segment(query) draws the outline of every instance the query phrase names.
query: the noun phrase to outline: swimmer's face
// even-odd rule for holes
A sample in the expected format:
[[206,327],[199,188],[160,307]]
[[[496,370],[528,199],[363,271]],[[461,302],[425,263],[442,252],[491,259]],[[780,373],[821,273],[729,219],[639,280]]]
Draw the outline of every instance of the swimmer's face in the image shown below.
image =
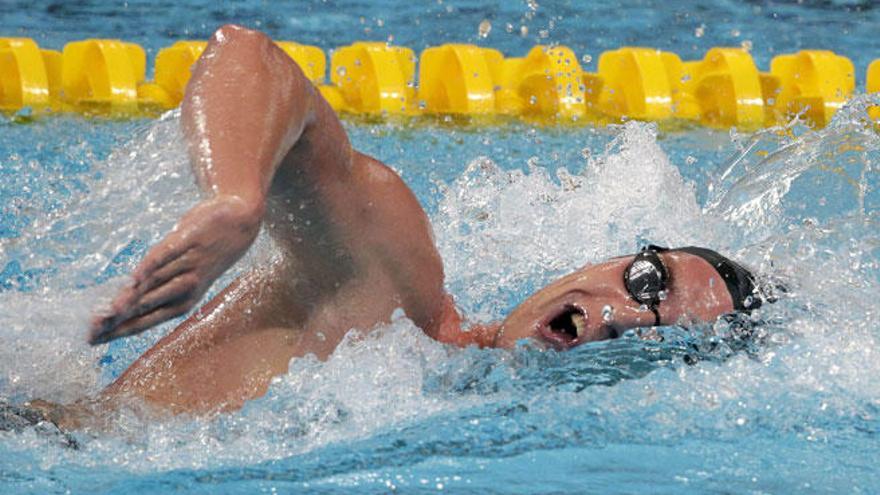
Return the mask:
[[[596,265],[589,265],[554,282],[537,292],[512,311],[495,336],[494,346],[509,348],[522,339],[533,339],[558,349],[567,349],[584,343],[615,338],[628,329],[653,326],[656,318],[651,311],[632,299],[624,287],[624,273],[634,256],[626,256]],[[680,323],[707,322],[733,310],[733,303],[724,283],[714,268],[702,258],[682,252],[665,252],[661,257],[669,272],[666,297],[657,308],[663,325]]]

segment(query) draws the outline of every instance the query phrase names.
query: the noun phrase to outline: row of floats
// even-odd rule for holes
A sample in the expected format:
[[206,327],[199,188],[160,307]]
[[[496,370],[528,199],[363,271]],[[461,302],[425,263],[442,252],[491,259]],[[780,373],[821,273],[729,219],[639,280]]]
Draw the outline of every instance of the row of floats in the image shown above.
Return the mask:
[[[747,50],[740,48],[711,48],[702,60],[684,61],[675,53],[640,47],[625,47],[600,54],[597,73],[584,72],[574,51],[564,46],[535,46],[522,58],[507,58],[498,50],[465,44],[449,44],[425,49],[420,53],[416,86],[416,55],[411,49],[378,42],[358,42],[333,50],[330,60],[330,84],[325,84],[326,56],[320,48],[281,40],[276,44],[297,63],[335,110],[346,113],[375,115],[406,114],[510,115],[542,119],[612,122],[624,119],[651,120],[684,119],[715,127],[760,128],[800,114],[818,126],[824,126],[855,90],[855,69],[850,59],[826,50],[807,50],[773,57],[769,72],[760,72]],[[135,115],[176,107],[182,100],[192,65],[206,47],[205,41],[180,41],[160,50],[155,58],[154,81],[145,81],[146,57],[144,49],[136,44],[112,39],[92,39],[68,43],[61,52],[41,48],[30,38],[0,38],[0,110],[15,112],[23,109]],[[866,72],[866,91],[880,93],[880,60],[873,61]]]

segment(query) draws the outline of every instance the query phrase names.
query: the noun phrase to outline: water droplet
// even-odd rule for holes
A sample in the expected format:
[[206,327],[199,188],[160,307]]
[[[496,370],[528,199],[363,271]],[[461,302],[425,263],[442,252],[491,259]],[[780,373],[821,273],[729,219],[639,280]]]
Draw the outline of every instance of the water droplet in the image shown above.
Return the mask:
[[520,28],[520,35],[524,37],[528,35],[529,31],[528,27],[524,25],[521,25]]
[[486,38],[490,34],[492,27],[491,22],[487,19],[483,19],[480,23],[478,27],[478,33],[481,38]]
[[602,309],[602,318],[604,323],[610,323],[614,318],[614,308],[610,305],[605,305]]
[[589,64],[592,60],[592,56],[589,54],[584,54],[581,59],[584,62],[582,63]]
[[700,38],[704,36],[706,27],[705,24],[699,24],[701,25],[694,29],[694,36],[698,38]]

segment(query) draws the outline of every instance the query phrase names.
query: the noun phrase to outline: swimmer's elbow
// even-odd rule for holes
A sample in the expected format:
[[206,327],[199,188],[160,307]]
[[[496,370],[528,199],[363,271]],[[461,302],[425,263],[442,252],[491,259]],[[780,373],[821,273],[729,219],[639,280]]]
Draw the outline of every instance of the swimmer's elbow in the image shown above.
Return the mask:
[[262,32],[233,24],[225,24],[216,30],[211,37],[209,41],[209,45],[220,46],[230,45],[241,46],[256,46],[265,45],[271,43],[271,39]]
[[222,53],[225,60],[216,62],[220,64],[226,64],[225,71],[237,71],[252,85],[261,86],[264,91],[285,102],[275,101],[279,104],[289,103],[304,120],[311,120],[316,91],[300,66],[289,56],[265,33],[233,24],[226,24],[217,29],[212,36],[205,53],[214,54],[205,58],[221,58],[215,55]]
[[243,65],[256,64],[271,72],[277,72],[293,78],[300,82],[308,82],[305,74],[299,65],[279,47],[275,43],[269,36],[262,32],[233,24],[226,24],[216,30],[209,41],[209,48],[222,48],[228,51],[233,51],[245,56],[240,56],[240,61]]

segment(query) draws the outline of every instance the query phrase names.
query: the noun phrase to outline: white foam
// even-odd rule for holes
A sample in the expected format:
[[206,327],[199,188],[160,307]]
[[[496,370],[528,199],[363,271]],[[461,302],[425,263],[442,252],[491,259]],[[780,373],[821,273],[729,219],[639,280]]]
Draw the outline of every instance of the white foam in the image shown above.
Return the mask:
[[[460,178],[444,190],[438,213],[432,218],[439,248],[446,265],[447,284],[453,294],[458,295],[471,317],[479,320],[498,319],[510,305],[503,300],[511,292],[521,294],[526,285],[546,282],[580,266],[638,250],[640,241],[669,245],[706,244],[711,230],[707,230],[692,185],[684,182],[678,170],[657,143],[655,127],[641,123],[631,122],[619,128],[619,133],[608,145],[605,152],[586,163],[583,175],[573,175],[559,168],[553,178],[546,169],[533,167],[526,172],[501,170],[487,156],[475,159]],[[488,287],[504,291],[496,295]]]
[[[659,144],[653,127],[632,122],[620,128],[605,152],[588,162],[582,175],[533,167],[525,172],[500,170],[489,157],[475,158],[460,178],[440,189],[439,208],[432,218],[439,248],[446,263],[447,284],[473,320],[496,319],[535,288],[580,265],[635,250],[641,242],[737,247],[736,254],[764,271],[781,271],[792,280],[791,295],[760,313],[771,322],[771,343],[751,358],[742,353],[719,363],[660,367],[641,379],[624,380],[612,387],[591,387],[579,394],[558,389],[548,378],[541,388],[523,388],[518,372],[542,373],[527,351],[519,361],[506,351],[454,351],[431,340],[400,315],[389,325],[351,335],[325,363],[308,357],[292,361],[289,373],[277,379],[266,398],[249,403],[242,412],[206,421],[181,417],[167,423],[144,423],[126,412],[117,423],[121,436],[103,436],[87,442],[85,455],[52,453],[41,459],[46,469],[66,463],[135,472],[252,464],[370,437],[407,424],[428,424],[426,418],[447,415],[471,406],[512,399],[530,405],[530,414],[553,416],[565,407],[596,415],[600,430],[574,433],[596,435],[596,441],[662,441],[690,434],[740,435],[743,431],[821,436],[818,425],[825,418],[859,416],[879,396],[876,317],[878,222],[864,210],[846,211],[831,222],[805,221],[813,212],[790,208],[792,186],[803,174],[820,169],[850,127],[839,125],[821,136],[805,137],[799,146],[823,148],[785,158],[786,149],[775,155],[780,164],[807,160],[785,177],[748,169],[721,184],[703,212],[691,184],[686,183]],[[95,352],[75,343],[87,312],[65,308],[83,306],[109,286],[73,290],[72,273],[104,266],[107,257],[134,236],[154,243],[196,197],[186,177],[183,151],[158,142],[179,140],[173,118],[156,123],[149,138],[126,146],[106,163],[107,182],[80,205],[72,205],[51,222],[83,226],[91,235],[82,248],[102,253],[103,260],[83,259],[62,270],[43,293],[4,292],[0,299],[2,335],[22,345],[0,350],[0,376],[18,376],[16,384],[3,384],[4,393],[45,395],[59,399],[96,389]],[[52,226],[46,221],[33,233],[23,236],[22,250],[40,251],[51,236]],[[457,376],[490,383],[475,394],[459,393],[455,383]],[[482,377],[482,360],[505,364],[500,376]],[[152,174],[136,170],[159,167],[159,178],[150,184]],[[550,428],[530,435],[555,435]],[[133,346],[142,346],[155,337],[145,337]],[[744,206],[757,197],[761,207]],[[123,271],[137,260],[122,262]],[[569,417],[557,418],[562,429]],[[103,220],[89,219],[97,211]]]

